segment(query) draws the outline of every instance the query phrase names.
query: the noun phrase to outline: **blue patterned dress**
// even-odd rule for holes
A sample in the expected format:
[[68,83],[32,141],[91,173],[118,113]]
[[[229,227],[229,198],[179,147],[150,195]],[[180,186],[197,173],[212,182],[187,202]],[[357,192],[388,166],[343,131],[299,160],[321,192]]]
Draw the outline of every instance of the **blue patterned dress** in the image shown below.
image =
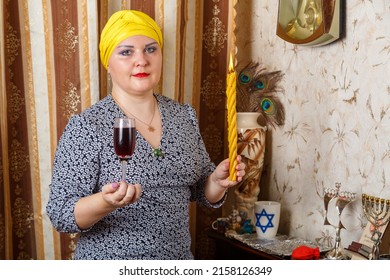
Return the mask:
[[49,200],[45,210],[57,231],[71,233],[80,233],[74,257],[78,259],[193,259],[190,249],[191,241],[189,229],[189,201],[196,201],[209,207],[219,208],[225,199],[215,204],[208,203],[204,195],[204,185],[207,178],[215,168],[209,157],[200,134],[195,110],[188,104],[180,104],[164,96],[156,95],[162,119],[162,136],[160,147],[165,157],[154,157],[150,144],[137,131],[135,152],[127,164],[127,182],[141,184],[143,192],[140,199],[135,203],[115,210],[88,229],[82,230],[75,224],[74,211],[75,203],[81,198],[99,192],[105,184],[119,181],[121,177],[121,166],[113,146],[113,130],[114,118],[125,115],[109,95],[78,115],[71,117],[59,142],[55,157]]

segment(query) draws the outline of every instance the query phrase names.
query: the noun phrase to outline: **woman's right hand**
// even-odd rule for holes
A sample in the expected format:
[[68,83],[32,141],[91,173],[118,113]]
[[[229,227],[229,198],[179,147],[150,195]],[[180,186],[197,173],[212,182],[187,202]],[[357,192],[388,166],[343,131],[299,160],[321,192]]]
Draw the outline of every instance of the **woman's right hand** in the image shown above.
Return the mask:
[[140,198],[142,191],[140,184],[128,184],[124,182],[119,183],[111,183],[103,186],[102,191],[82,198],[76,202],[74,212],[76,224],[82,229],[86,229],[90,227],[114,210],[135,202]]
[[105,185],[102,189],[102,196],[105,201],[109,204],[117,208],[125,206],[129,204],[134,203],[140,198],[142,191],[141,185],[137,184],[128,184],[122,180],[119,184],[117,182]]

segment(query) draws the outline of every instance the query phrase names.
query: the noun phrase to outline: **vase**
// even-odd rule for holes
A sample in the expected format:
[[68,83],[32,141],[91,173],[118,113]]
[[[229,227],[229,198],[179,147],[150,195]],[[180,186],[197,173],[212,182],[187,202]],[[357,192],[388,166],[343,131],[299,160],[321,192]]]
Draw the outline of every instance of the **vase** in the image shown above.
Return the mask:
[[241,155],[242,160],[246,165],[245,169],[246,173],[241,182],[235,187],[235,209],[237,209],[240,214],[240,216],[250,220],[253,225],[255,221],[254,214],[254,209],[255,203],[258,199],[260,192],[260,182],[264,163],[265,145],[265,140],[267,127],[259,124],[257,120],[261,113],[253,112],[237,112],[237,128],[238,132],[237,145],[237,154]]

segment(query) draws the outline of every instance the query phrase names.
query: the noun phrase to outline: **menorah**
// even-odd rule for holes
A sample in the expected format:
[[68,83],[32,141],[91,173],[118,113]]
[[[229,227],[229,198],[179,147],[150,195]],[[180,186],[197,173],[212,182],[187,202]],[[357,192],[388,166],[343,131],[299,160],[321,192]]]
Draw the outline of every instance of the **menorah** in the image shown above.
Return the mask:
[[[329,251],[326,255],[326,259],[334,259],[341,260],[350,258],[345,252],[341,245],[341,238],[340,234],[342,228],[346,229],[341,220],[341,215],[344,209],[350,202],[354,201],[356,197],[355,193],[348,192],[342,191],[340,193],[341,183],[335,183],[335,189],[328,189],[330,188],[325,189],[324,201],[326,214],[324,224],[327,225],[333,225],[336,229],[336,234],[335,243],[333,249]],[[339,222],[336,226],[331,224],[327,218],[328,208],[329,203],[334,200],[336,200],[335,205],[338,212],[338,218]]]
[[371,239],[373,241],[373,245],[371,253],[369,259],[376,260],[379,258],[379,245],[381,241],[382,236],[382,232],[380,230],[381,226],[386,226],[390,219],[389,211],[390,207],[390,200],[386,200],[382,198],[366,195],[368,194],[362,194],[362,205],[364,213],[367,219],[373,226],[372,234]]

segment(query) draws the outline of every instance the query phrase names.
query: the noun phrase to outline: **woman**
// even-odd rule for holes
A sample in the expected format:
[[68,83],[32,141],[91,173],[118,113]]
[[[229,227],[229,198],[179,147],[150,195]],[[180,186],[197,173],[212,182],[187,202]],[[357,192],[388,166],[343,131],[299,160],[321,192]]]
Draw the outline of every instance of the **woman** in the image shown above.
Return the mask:
[[[228,181],[229,162],[227,158],[216,167],[210,160],[200,134],[195,111],[191,106],[180,104],[166,97],[154,94],[153,90],[160,80],[162,64],[162,34],[156,23],[147,15],[138,11],[126,10],[113,14],[102,31],[99,48],[102,62],[111,77],[113,87],[111,94],[80,114],[71,118],[61,138],[56,152],[52,177],[50,197],[46,209],[55,228],[61,232],[80,233],[74,257],[78,259],[191,259],[188,206],[190,201],[195,200],[209,207],[220,207],[225,200],[226,190],[243,180],[245,166],[238,156],[237,181]],[[127,182],[115,183],[120,179],[121,167],[113,146],[113,118],[126,116],[136,118],[136,148],[127,165]]]

